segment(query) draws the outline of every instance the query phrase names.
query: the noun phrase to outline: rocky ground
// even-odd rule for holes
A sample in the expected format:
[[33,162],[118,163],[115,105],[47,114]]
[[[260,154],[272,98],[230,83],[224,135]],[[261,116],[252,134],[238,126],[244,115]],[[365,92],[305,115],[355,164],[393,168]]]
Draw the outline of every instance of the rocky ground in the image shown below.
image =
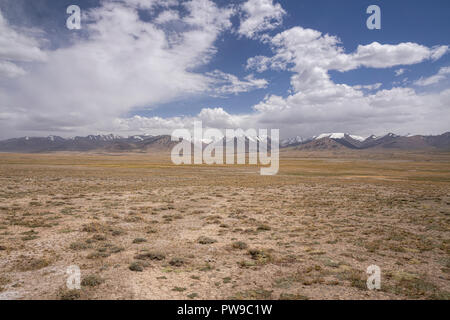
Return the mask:
[[[332,154],[283,154],[279,175],[260,177],[258,168],[247,166],[173,166],[166,157],[125,154],[120,155],[68,154],[28,155],[0,154],[0,299],[448,299],[450,290],[450,155],[379,155],[373,159],[355,158]],[[368,291],[366,268],[375,264],[381,268],[381,290]],[[65,284],[68,278],[67,267],[77,265],[81,272],[81,290],[69,290]]]

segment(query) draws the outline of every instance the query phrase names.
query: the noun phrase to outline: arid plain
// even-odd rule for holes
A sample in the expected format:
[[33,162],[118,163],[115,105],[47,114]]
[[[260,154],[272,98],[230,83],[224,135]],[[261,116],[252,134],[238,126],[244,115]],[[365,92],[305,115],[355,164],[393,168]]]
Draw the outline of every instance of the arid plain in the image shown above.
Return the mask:
[[[281,157],[279,174],[275,176],[260,176],[257,166],[174,166],[168,156],[143,154],[56,153],[52,154],[0,154],[0,299],[450,299],[450,153],[372,152],[317,152],[283,151]],[[366,286],[366,268],[375,264],[381,268],[381,290],[369,291]],[[75,264],[81,269],[81,290],[70,290],[66,288],[67,268]]]

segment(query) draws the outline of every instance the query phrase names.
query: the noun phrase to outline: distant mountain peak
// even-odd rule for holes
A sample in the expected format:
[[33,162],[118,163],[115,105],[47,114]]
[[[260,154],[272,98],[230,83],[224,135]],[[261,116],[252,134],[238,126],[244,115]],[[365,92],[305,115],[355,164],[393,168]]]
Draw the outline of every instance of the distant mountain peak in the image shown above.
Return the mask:
[[393,138],[399,137],[400,136],[393,133],[389,133],[385,136]]
[[[337,145],[331,141],[338,143],[338,145],[352,149],[364,149],[377,148],[413,150],[416,149],[428,149],[432,148],[445,149],[450,149],[450,133],[447,132],[441,135],[435,136],[423,136],[410,134],[406,136],[401,136],[391,132],[381,137],[377,137],[376,135],[371,135],[366,138],[360,136],[347,133],[324,133],[308,139],[304,139],[299,143],[292,143],[294,138],[283,140],[282,147],[295,147],[298,149],[319,150],[332,149],[336,149]],[[323,141],[323,143],[311,143],[316,141]]]
[[[122,152],[131,151],[135,152],[158,151],[169,151],[178,141],[172,141],[170,135],[151,136],[146,134],[130,136],[126,138],[112,134],[105,135],[89,135],[84,137],[64,138],[53,135],[45,137],[28,137],[16,138],[0,141],[0,152],[21,152],[26,153],[68,151],[99,151]],[[280,147],[285,148],[291,147],[296,149],[313,150],[373,149],[400,149],[404,150],[433,149],[450,150],[450,131],[440,135],[432,136],[413,135],[401,136],[391,133],[381,137],[371,135],[365,139],[359,136],[346,133],[326,133],[306,139],[300,136],[280,141]],[[264,143],[270,148],[271,140],[261,136],[250,137],[242,136],[232,139],[238,142],[243,142],[247,148],[254,145],[252,142]],[[204,146],[213,143],[226,143],[225,137],[223,141],[202,141]]]
[[317,136],[313,137],[313,139],[318,140],[323,138],[338,139],[344,139],[347,137],[349,137],[355,140],[359,141],[363,141],[366,139],[364,138],[356,135],[352,135],[348,133],[324,133]]

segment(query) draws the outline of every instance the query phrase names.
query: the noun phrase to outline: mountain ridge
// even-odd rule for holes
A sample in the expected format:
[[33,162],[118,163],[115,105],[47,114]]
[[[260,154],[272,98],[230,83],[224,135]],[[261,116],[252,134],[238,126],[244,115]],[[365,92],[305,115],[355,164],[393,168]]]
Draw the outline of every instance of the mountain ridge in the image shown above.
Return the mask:
[[[97,135],[79,136],[68,138],[52,135],[45,137],[28,137],[14,138],[0,141],[0,152],[37,153],[67,151],[89,152],[94,151],[117,152],[154,152],[169,151],[179,142],[172,141],[170,135],[136,135],[125,137],[110,134],[106,135]],[[399,149],[404,150],[433,149],[450,150],[450,131],[439,135],[414,135],[402,136],[391,133],[378,137],[372,135],[366,138],[346,133],[325,133],[309,138],[303,138],[298,136],[280,141],[280,149],[288,148],[296,150],[340,150],[352,149],[356,150],[371,149]],[[245,140],[246,149],[248,153],[248,141],[255,141],[255,137],[239,137]],[[270,151],[271,142],[269,138],[267,147]],[[205,148],[209,143],[201,142]],[[261,144],[261,138],[256,138]]]
[[[441,149],[450,150],[450,132],[447,132],[440,135],[431,135],[427,136],[423,135],[413,135],[403,136],[390,133],[380,137],[374,135],[364,138],[346,133],[338,133],[324,134],[307,139],[304,139],[302,143],[290,144],[282,144],[283,148],[288,148],[290,147],[298,150],[307,149],[319,149],[323,150],[325,146],[324,140],[328,140],[330,147],[327,149],[336,149],[338,146],[330,142],[332,141],[348,149],[355,149],[359,150],[368,149],[399,149],[406,150],[429,149]],[[322,143],[317,143],[317,141],[322,141]]]

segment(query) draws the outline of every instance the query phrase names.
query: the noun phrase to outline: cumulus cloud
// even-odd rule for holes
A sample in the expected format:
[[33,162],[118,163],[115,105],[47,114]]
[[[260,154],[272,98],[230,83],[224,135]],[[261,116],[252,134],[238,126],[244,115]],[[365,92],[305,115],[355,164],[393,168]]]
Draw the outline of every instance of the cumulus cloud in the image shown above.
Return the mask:
[[230,128],[238,128],[251,127],[250,121],[252,121],[252,115],[232,115],[220,107],[215,108],[204,108],[195,116],[167,117],[169,118],[154,117],[134,116],[130,118],[117,118],[114,122],[114,128],[117,132],[128,133],[137,133],[135,132],[158,134],[162,133],[165,134],[169,133],[176,129],[181,128],[193,129],[193,125],[194,121],[202,121],[203,126],[206,128],[219,128],[223,129]]
[[238,32],[241,35],[250,38],[254,38],[261,32],[274,29],[282,24],[283,17],[286,13],[279,3],[276,3],[272,0],[249,0],[241,5],[242,16]]
[[26,71],[22,68],[13,63],[12,63],[8,61],[0,61],[0,76],[2,75],[6,77],[12,78],[24,75],[26,74]]
[[17,30],[10,25],[3,16],[0,11],[0,77],[15,77],[27,74],[23,67],[19,65],[19,63],[42,62],[46,60],[47,56],[39,47],[39,42],[31,36],[29,30]]
[[[233,127],[252,128],[280,128],[282,136],[287,137],[295,135],[312,136],[324,131],[346,132],[350,131],[361,135],[380,134],[390,131],[401,133],[411,132],[428,134],[447,132],[450,119],[447,107],[450,102],[450,89],[435,93],[418,93],[412,88],[395,88],[380,90],[382,83],[352,86],[333,82],[329,74],[330,69],[344,72],[362,67],[373,68],[388,68],[400,65],[410,65],[429,60],[433,61],[449,51],[447,46],[427,47],[413,43],[402,43],[395,45],[384,45],[375,42],[367,45],[360,45],[353,53],[346,53],[338,37],[322,33],[316,30],[295,27],[280,33],[272,38],[265,37],[262,42],[270,44],[275,54],[271,57],[258,56],[248,59],[247,68],[262,72],[272,69],[291,72],[292,93],[285,97],[268,93],[265,99],[253,107],[254,112],[241,115],[233,115],[220,108],[205,108],[195,117],[177,119],[188,125],[193,119],[202,120],[209,125],[221,128]],[[443,69],[439,76],[445,75],[448,69]],[[239,83],[238,79],[234,79],[234,83]]]
[[366,85],[359,85],[353,86],[353,88],[359,90],[363,89],[370,90],[375,90],[379,89],[382,85],[382,83],[374,83],[376,84]]
[[430,48],[414,43],[408,42],[395,45],[383,44],[376,42],[366,45],[358,45],[356,51],[348,55],[342,46],[339,38],[327,34],[323,34],[316,30],[299,27],[295,27],[278,34],[272,38],[270,42],[276,54],[271,58],[260,56],[249,59],[247,64],[248,68],[254,68],[258,70],[266,70],[269,68],[285,70],[291,66],[295,67],[298,71],[310,70],[315,67],[327,70],[347,71],[356,69],[361,67],[380,68],[386,68],[401,65],[406,65],[415,64],[430,59],[436,59],[445,54],[448,50],[448,46],[441,46]]
[[382,90],[366,95],[358,94],[353,97],[338,97],[334,100],[312,103],[298,94],[291,95],[286,98],[274,95],[268,96],[255,107],[255,112],[246,114],[234,115],[220,108],[204,108],[198,115],[191,117],[175,117],[162,119],[157,117],[136,117],[129,119],[121,119],[117,121],[127,124],[126,129],[132,132],[151,132],[157,128],[164,128],[166,133],[178,128],[185,128],[192,129],[194,119],[203,121],[204,127],[224,128],[276,128],[280,129],[281,136],[285,138],[297,135],[308,137],[325,132],[350,132],[364,136],[372,134],[380,135],[393,131],[400,134],[405,134],[410,132],[426,134],[438,134],[448,131],[448,125],[450,118],[448,111],[448,106],[450,102],[450,88],[439,93],[427,94],[419,94],[410,88],[393,88],[388,90]]
[[166,10],[159,14],[159,15],[155,20],[156,23],[160,23],[160,24],[178,20],[180,19],[179,13],[177,11],[173,10]]
[[427,86],[438,83],[439,82],[449,77],[450,73],[450,67],[442,67],[436,74],[426,78],[421,77],[420,79],[414,82],[415,85],[422,86]]
[[219,70],[214,71],[207,74],[211,77],[214,84],[215,91],[220,94],[236,94],[250,91],[250,90],[266,88],[268,84],[268,81],[264,79],[259,79],[255,78],[253,74],[251,74],[245,77],[244,80],[240,80],[237,76],[231,74],[225,73]]
[[178,0],[164,0],[166,1],[158,0],[107,0],[105,1],[116,2],[121,4],[125,4],[129,6],[134,7],[141,9],[152,9],[159,6],[164,7],[168,7],[173,6],[178,4]]
[[282,126],[284,130],[296,134],[314,135],[323,130],[340,132],[353,130],[361,134],[377,133],[385,129],[390,130],[396,129],[415,132],[428,128],[435,130],[447,130],[447,123],[440,117],[449,118],[448,112],[442,114],[449,97],[449,91],[436,94],[420,95],[410,88],[395,88],[379,91],[369,94],[363,90],[374,91],[380,88],[382,84],[352,86],[335,83],[328,74],[331,69],[343,72],[363,67],[374,68],[387,68],[399,65],[408,65],[439,58],[448,51],[447,45],[430,48],[414,43],[402,43],[395,45],[384,45],[376,42],[366,45],[359,45],[354,53],[346,53],[338,37],[322,33],[316,30],[295,27],[275,35],[269,42],[274,52],[272,57],[259,56],[248,59],[247,68],[261,72],[269,69],[278,70],[287,70],[293,73],[291,79],[292,93],[286,97],[275,95],[269,95],[254,107],[255,112],[254,117],[256,122],[263,126]]
[[[310,136],[325,132],[350,132],[361,135],[381,134],[387,131],[423,133],[440,133],[448,130],[450,95],[450,89],[429,93],[417,93],[414,88],[400,87],[387,88],[380,83],[352,85],[334,82],[329,71],[347,72],[361,68],[386,68],[397,67],[396,74],[401,75],[405,70],[399,66],[411,65],[426,61],[435,61],[448,52],[448,45],[428,47],[415,43],[382,44],[375,42],[359,46],[352,52],[347,52],[338,37],[307,28],[295,27],[281,32],[272,37],[263,33],[280,25],[286,12],[279,4],[269,0],[249,0],[237,9],[229,6],[221,7],[208,0],[175,1],[149,0],[110,0],[84,13],[87,20],[83,25],[83,37],[75,35],[70,45],[47,51],[38,39],[25,30],[16,29],[0,15],[0,135],[17,136],[19,132],[45,133],[88,134],[102,132],[129,133],[168,133],[177,128],[191,128],[194,120],[202,120],[205,126],[221,128],[280,128],[283,137],[298,135]],[[149,108],[178,99],[189,99],[194,95],[222,95],[235,94],[268,87],[268,81],[253,74],[251,70],[258,72],[275,70],[291,74],[291,90],[285,95],[269,93],[246,114],[235,114],[220,107],[212,108],[205,107],[196,116],[162,117],[128,116],[136,108]],[[261,45],[269,45],[274,55],[250,57],[247,61],[248,75],[241,78],[220,70],[201,72],[217,52],[216,42],[224,32],[233,30],[231,19],[238,9],[242,16],[237,34],[260,41]],[[424,86],[440,82],[450,74],[449,66],[430,77],[420,79],[414,84]],[[156,18],[151,21],[142,21],[138,10],[145,10]]]
[[[211,76],[194,71],[199,67],[206,64],[216,52],[214,44],[220,33],[231,27],[230,18],[233,11],[229,8],[220,8],[209,0],[195,0],[184,2],[185,15],[177,21],[183,26],[183,30],[174,35],[157,26],[154,22],[141,20],[137,9],[154,10],[160,3],[163,9],[168,6],[166,1],[137,1],[106,1],[100,6],[85,12],[86,21],[83,25],[83,31],[87,34],[87,38],[75,37],[72,45],[48,51],[39,48],[37,41],[8,27],[4,19],[0,18],[0,26],[4,32],[0,32],[0,73],[16,77],[0,88],[0,111],[6,113],[22,113],[24,117],[14,118],[19,122],[9,121],[1,124],[1,133],[13,134],[12,130],[25,127],[32,131],[54,129],[61,132],[73,130],[91,128],[126,114],[135,107],[149,107],[176,99],[211,91]],[[18,77],[25,71],[8,60],[15,61],[46,61],[32,66],[27,77]],[[257,79],[250,78],[238,84],[241,88],[261,85]]]
[[381,44],[377,42],[374,42],[366,46],[359,45],[355,53],[350,56],[350,60],[346,66],[344,66],[336,70],[343,71],[347,71],[362,66],[376,68],[383,68],[392,67],[398,65],[406,65],[415,64],[429,59],[436,60],[443,56],[448,50],[448,46],[441,46],[430,48],[411,42],[396,44],[398,45]]

